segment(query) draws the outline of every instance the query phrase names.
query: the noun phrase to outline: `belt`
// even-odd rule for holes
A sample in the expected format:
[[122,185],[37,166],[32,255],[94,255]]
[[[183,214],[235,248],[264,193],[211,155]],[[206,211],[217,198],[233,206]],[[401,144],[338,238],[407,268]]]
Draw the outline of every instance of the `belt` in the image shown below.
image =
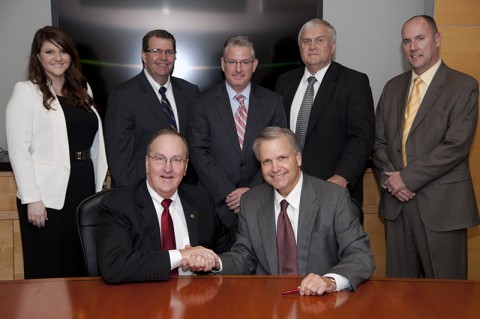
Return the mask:
[[70,160],[73,162],[78,161],[82,161],[87,160],[91,158],[90,154],[90,150],[85,150],[83,151],[74,151],[70,152]]

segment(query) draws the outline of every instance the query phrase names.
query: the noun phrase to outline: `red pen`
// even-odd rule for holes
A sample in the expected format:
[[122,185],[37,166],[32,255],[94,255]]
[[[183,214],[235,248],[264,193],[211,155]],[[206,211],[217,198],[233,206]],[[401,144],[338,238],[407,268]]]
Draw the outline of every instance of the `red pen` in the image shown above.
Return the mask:
[[295,289],[288,290],[282,291],[282,293],[280,294],[284,295],[288,294],[297,293],[301,290],[297,288]]

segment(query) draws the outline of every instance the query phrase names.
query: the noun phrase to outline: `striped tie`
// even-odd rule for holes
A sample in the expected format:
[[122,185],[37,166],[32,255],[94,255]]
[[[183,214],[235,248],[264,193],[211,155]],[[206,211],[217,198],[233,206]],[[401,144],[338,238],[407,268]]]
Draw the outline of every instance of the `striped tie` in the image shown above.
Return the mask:
[[162,86],[161,88],[160,86],[159,92],[161,95],[161,101],[162,107],[164,111],[169,122],[171,128],[176,130],[178,131],[174,113],[170,103],[167,98],[165,92],[166,92],[166,88]]
[[240,148],[243,149],[243,145],[246,126],[248,113],[246,108],[244,102],[245,97],[241,94],[239,94],[235,97],[240,104],[234,117],[235,118],[235,122]]
[[407,166],[406,149],[406,141],[410,130],[416,115],[418,111],[420,106],[421,98],[420,86],[423,82],[421,78],[417,76],[414,80],[413,88],[407,103],[405,115],[404,120],[404,125],[402,135],[402,161],[405,168]]
[[308,125],[309,118],[314,99],[314,83],[316,82],[316,78],[313,76],[308,77],[308,85],[301,105],[297,119],[296,126],[296,130],[295,132],[299,143],[300,149],[303,152],[305,142],[305,138]]
[[279,275],[298,275],[297,254],[297,247],[294,232],[289,218],[286,211],[289,204],[286,200],[282,200],[280,204],[281,210],[278,218],[277,227],[277,245],[278,263]]

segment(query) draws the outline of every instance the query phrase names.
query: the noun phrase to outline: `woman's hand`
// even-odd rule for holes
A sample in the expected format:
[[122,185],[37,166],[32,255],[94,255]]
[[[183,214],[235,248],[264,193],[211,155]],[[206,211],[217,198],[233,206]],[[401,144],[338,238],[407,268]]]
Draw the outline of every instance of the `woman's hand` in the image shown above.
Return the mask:
[[28,221],[33,225],[39,228],[41,228],[45,227],[45,223],[48,219],[46,209],[42,201],[36,201],[38,202],[33,202],[28,204],[27,206],[28,214]]

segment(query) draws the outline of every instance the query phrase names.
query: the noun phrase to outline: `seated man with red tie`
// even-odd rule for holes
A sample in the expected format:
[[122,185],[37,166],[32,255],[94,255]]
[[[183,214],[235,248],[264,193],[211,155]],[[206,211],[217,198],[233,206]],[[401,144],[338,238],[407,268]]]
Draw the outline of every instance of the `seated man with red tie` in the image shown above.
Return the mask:
[[290,129],[275,127],[267,127],[259,135],[253,144],[254,153],[260,162],[263,176],[267,183],[256,187],[244,194],[241,199],[237,239],[230,252],[222,254],[212,260],[210,255],[195,254],[182,260],[182,266],[198,270],[203,270],[211,268],[224,274],[295,275],[307,276],[302,280],[299,288],[302,295],[319,295],[336,291],[354,289],[361,283],[370,277],[375,267],[373,258],[369,245],[369,238],[352,212],[350,197],[347,190],[337,185],[302,173],[301,168],[302,161],[300,149],[294,133]]
[[[185,139],[174,129],[164,129],[155,134],[148,145],[146,160],[146,178],[133,187],[120,190],[105,196],[102,202],[103,213],[97,236],[97,255],[100,272],[107,283],[169,280],[171,275],[193,274],[179,269],[182,258],[188,258],[193,253],[201,253],[215,257],[211,249],[219,254],[227,250],[228,233],[219,220],[214,208],[213,201],[207,191],[196,186],[180,183],[187,170],[188,158],[188,148]],[[200,247],[190,248],[199,245],[210,249]]]

